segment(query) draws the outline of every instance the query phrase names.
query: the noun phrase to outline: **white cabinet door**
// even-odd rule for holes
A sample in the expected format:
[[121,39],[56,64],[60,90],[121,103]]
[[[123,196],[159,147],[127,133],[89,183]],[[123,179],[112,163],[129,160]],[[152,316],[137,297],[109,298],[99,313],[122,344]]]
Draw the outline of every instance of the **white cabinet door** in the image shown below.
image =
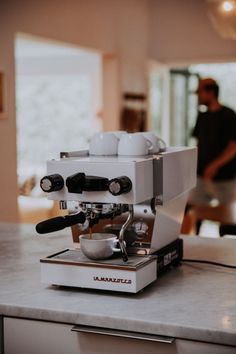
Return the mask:
[[221,345],[210,343],[206,343],[194,341],[182,340],[176,340],[177,352],[180,354],[236,354],[236,347]]
[[3,354],[3,318],[4,317],[0,316],[0,354]]
[[71,326],[61,324],[46,322],[26,320],[11,318],[4,318],[4,354],[74,354],[81,353],[80,351],[78,338],[70,330]]
[[138,354],[177,354],[175,343],[160,343],[143,340],[127,338],[101,334],[86,333],[71,331],[72,326],[62,324],[47,322],[27,320],[12,318],[4,318],[4,354],[91,354],[129,354],[133,353]]

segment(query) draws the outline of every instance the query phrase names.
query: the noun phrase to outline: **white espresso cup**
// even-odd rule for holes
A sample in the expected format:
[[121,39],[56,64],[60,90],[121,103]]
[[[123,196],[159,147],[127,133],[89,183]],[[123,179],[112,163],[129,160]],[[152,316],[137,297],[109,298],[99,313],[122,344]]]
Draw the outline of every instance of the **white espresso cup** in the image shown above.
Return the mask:
[[123,156],[144,156],[149,154],[151,149],[152,149],[152,142],[141,134],[142,133],[131,133],[129,134],[123,134],[120,139],[118,146],[118,155]]
[[117,155],[119,138],[113,133],[111,132],[99,132],[94,135],[91,140],[89,146],[89,154],[92,155],[102,156],[107,155]]
[[80,244],[80,248],[83,254],[90,259],[96,260],[100,260],[109,258],[110,257],[116,252],[120,252],[120,249],[115,247],[117,245],[118,241],[117,236],[113,234],[101,233],[92,233],[91,235],[89,234],[84,234],[79,236]]
[[160,138],[155,135],[154,133],[150,132],[143,132],[138,134],[141,134],[150,141],[151,141],[152,145],[152,147],[149,152],[151,154],[152,154],[167,150],[166,149],[166,145],[164,141]]
[[123,134],[127,134],[127,131],[118,130],[116,131],[111,131],[112,134],[113,132],[114,136],[115,134],[118,139],[120,139]]

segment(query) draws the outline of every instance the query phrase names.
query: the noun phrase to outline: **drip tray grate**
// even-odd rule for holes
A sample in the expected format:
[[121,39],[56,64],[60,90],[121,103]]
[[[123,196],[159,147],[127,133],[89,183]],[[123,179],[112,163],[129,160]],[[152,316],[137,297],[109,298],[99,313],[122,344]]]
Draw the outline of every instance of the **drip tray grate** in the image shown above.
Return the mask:
[[105,260],[91,260],[84,256],[80,249],[67,249],[52,255],[40,260],[41,262],[46,263],[60,263],[64,264],[88,266],[119,268],[127,268],[136,270],[157,258],[157,257],[152,255],[144,256],[139,256],[135,255],[129,256],[128,262],[124,262],[122,258],[115,255],[115,256]]

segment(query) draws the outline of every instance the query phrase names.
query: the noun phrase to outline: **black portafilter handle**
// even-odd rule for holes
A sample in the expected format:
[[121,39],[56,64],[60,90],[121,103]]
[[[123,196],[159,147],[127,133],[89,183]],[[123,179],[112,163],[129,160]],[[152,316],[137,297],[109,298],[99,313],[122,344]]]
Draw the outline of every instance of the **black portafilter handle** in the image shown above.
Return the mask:
[[36,229],[37,233],[42,234],[50,233],[53,232],[58,231],[70,226],[77,224],[82,224],[85,222],[86,218],[85,213],[81,212],[79,212],[79,213],[71,215],[61,216],[49,219],[41,222],[36,225]]

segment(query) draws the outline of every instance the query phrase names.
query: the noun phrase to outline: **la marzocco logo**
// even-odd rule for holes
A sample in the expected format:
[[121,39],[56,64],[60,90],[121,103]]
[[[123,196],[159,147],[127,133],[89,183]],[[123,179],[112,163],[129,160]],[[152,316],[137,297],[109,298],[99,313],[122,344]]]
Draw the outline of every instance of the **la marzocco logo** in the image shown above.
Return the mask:
[[130,284],[132,283],[132,280],[129,279],[115,278],[102,277],[94,276],[93,279],[95,281],[104,282],[113,283]]

